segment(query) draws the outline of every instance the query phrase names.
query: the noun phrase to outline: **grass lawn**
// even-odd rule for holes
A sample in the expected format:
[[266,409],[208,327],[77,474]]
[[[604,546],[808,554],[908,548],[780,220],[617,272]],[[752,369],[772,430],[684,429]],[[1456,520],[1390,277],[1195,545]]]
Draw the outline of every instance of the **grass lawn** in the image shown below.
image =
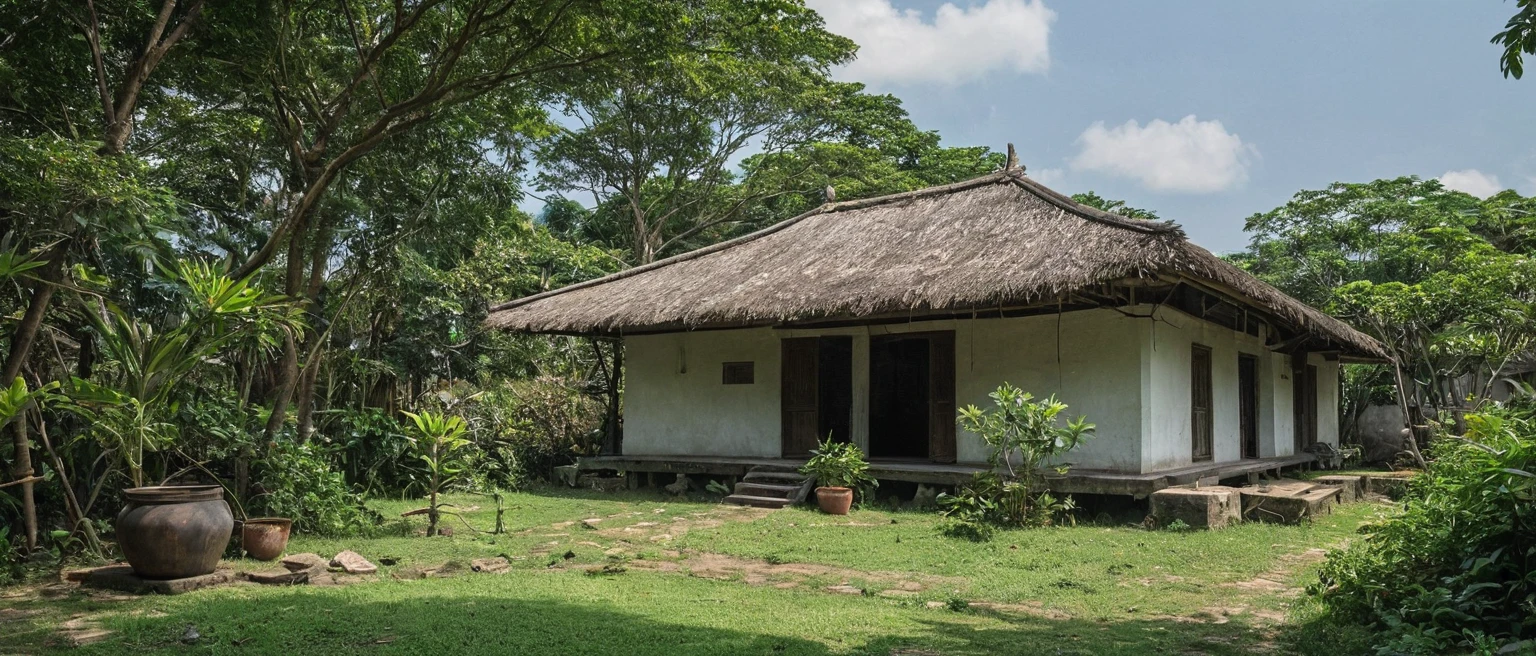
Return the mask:
[[[1217,532],[1153,532],[1131,527],[1085,526],[999,533],[991,542],[976,543],[938,535],[941,519],[930,513],[863,510],[839,519],[801,509],[768,512],[638,492],[618,494],[547,490],[506,495],[506,535],[475,534],[459,523],[454,537],[421,538],[422,522],[398,523],[378,537],[342,539],[296,536],[288,551],[330,554],[349,547],[374,560],[395,559],[380,575],[345,585],[280,588],[239,585],[171,597],[130,597],[53,584],[0,589],[0,653],[53,651],[276,654],[354,652],[386,654],[510,653],[517,654],[922,654],[1063,653],[1229,654],[1292,651],[1296,636],[1312,641],[1293,606],[1323,547],[1339,544],[1386,506],[1356,503],[1306,526],[1245,525]],[[512,561],[511,572],[414,579],[408,571],[499,555]],[[454,498],[477,528],[494,526],[495,503],[484,497]],[[417,506],[417,502],[378,501],[373,505],[388,517]],[[73,649],[71,636],[108,631],[98,642]],[[194,646],[178,642],[188,623],[203,635]],[[1330,655],[1349,653],[1336,639],[1324,644]],[[272,566],[234,559],[230,566],[249,569]]]

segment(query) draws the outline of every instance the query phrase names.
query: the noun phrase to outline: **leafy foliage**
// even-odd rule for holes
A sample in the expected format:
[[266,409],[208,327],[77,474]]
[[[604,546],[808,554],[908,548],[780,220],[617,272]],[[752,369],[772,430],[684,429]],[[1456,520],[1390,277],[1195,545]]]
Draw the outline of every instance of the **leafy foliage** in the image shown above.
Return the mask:
[[945,514],[959,522],[948,530],[952,534],[983,540],[991,534],[986,525],[1021,526],[1043,526],[1052,524],[1075,508],[1070,498],[1059,499],[1047,491],[1042,471],[1048,464],[1058,472],[1065,472],[1069,465],[1059,460],[1091,436],[1095,428],[1082,416],[1061,426],[1057,417],[1069,407],[1052,396],[1042,401],[1010,384],[1005,383],[989,395],[995,406],[987,411],[970,404],[959,411],[959,424],[963,429],[980,437],[989,447],[988,470],[976,473],[971,481],[954,495],[941,495],[938,500]]
[[255,516],[270,516],[292,518],[296,530],[328,536],[352,535],[376,527],[383,519],[364,506],[363,497],[353,491],[335,464],[332,455],[319,445],[311,443],[299,443],[285,437],[273,442],[266,457],[258,462],[256,474],[261,483],[247,510]]
[[1504,30],[1496,34],[1492,39],[1492,43],[1503,46],[1504,50],[1500,58],[1500,66],[1504,76],[1519,79],[1523,76],[1523,59],[1525,55],[1536,55],[1536,3],[1531,0],[1517,0],[1518,11],[1507,23]]
[[1428,469],[1413,481],[1401,512],[1385,521],[1362,529],[1363,537],[1344,549],[1330,553],[1313,590],[1339,618],[1373,625],[1380,633],[1380,654],[1491,653],[1536,638],[1536,526],[1529,513],[1536,496],[1536,414],[1529,407],[1497,409],[1467,416],[1467,435],[1438,440]]
[[448,486],[454,483],[467,469],[464,450],[473,443],[465,436],[469,429],[462,417],[423,411],[419,414],[406,412],[415,425],[415,434],[412,440],[413,454],[425,467],[427,477],[425,484],[429,496],[427,536],[436,535],[440,517],[439,494]]
[[854,489],[862,498],[879,483],[868,473],[869,465],[861,449],[851,442],[835,442],[830,435],[811,452],[810,457],[800,470],[801,473],[815,478],[820,487],[842,487]]

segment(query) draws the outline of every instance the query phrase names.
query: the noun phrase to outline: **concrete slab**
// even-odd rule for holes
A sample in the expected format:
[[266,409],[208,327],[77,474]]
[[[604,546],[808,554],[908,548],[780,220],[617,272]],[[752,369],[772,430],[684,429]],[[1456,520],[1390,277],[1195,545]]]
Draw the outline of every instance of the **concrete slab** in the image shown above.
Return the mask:
[[230,569],[221,569],[206,575],[179,579],[161,580],[145,579],[134,573],[132,567],[126,564],[120,564],[68,573],[66,579],[78,581],[85,587],[114,590],[139,594],[156,593],[170,595],[175,595],[234,582],[236,578],[234,571]]
[[1338,502],[1343,492],[1338,487],[1301,481],[1283,480],[1264,485],[1244,487],[1240,491],[1243,518],[1248,520],[1292,524],[1331,512],[1332,506]]
[[1170,487],[1149,494],[1151,515],[1158,526],[1167,526],[1175,521],[1181,521],[1193,528],[1210,529],[1222,528],[1241,521],[1239,490],[1223,486],[1203,486],[1198,488]]
[[1327,475],[1316,477],[1312,482],[1323,485],[1338,487],[1341,491],[1339,503],[1352,503],[1364,497],[1365,493],[1365,480],[1362,476],[1346,475]]

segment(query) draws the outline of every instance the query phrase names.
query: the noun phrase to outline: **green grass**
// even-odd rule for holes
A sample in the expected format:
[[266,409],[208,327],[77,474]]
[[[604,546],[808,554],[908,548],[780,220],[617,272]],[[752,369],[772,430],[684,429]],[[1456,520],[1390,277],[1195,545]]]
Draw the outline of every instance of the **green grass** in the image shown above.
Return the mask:
[[[105,641],[72,651],[83,653],[176,652],[262,654],[361,652],[384,654],[512,653],[541,654],[636,654],[1147,653],[1235,654],[1312,645],[1333,656],[1351,652],[1303,606],[1291,608],[1298,584],[1314,574],[1308,550],[1340,543],[1382,506],[1349,505],[1309,526],[1245,525],[1217,532],[1153,532],[1131,527],[1086,526],[1000,533],[990,542],[976,543],[940,536],[934,514],[863,510],[839,519],[800,509],[763,513],[639,492],[609,495],[561,490],[506,495],[506,535],[475,534],[456,521],[455,537],[422,537],[423,521],[393,522],[380,537],[337,539],[297,536],[288,550],[331,554],[344,548],[399,561],[376,580],[339,587],[228,587],[173,597],[118,598],[63,588],[61,597],[35,587],[0,590],[0,653],[67,649],[60,627],[71,621],[112,631]],[[511,557],[514,570],[502,575],[464,573],[450,578],[395,580],[390,571],[495,555]],[[777,564],[766,583],[797,584],[792,590],[744,582],[745,575],[696,570],[699,554],[724,554],[728,563]],[[495,503],[483,497],[457,497],[471,523],[484,529],[494,525]],[[374,508],[393,518],[420,502],[377,501]],[[865,596],[833,594],[819,588],[845,581],[869,591]],[[176,641],[189,623],[204,635],[194,650]],[[872,594],[902,583],[922,589],[898,598]],[[600,563],[624,565],[624,574],[588,575]],[[1285,590],[1240,585],[1262,575]],[[979,604],[957,611],[938,603],[952,598]],[[243,569],[272,566],[239,559],[229,564]],[[592,529],[579,520],[601,518]]]

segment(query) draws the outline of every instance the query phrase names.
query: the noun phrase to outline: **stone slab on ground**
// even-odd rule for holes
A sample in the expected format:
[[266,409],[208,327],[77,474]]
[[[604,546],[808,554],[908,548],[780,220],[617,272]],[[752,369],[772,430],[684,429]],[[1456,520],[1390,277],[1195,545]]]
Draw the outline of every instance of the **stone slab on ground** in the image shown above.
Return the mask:
[[1304,481],[1282,480],[1264,484],[1241,488],[1242,516],[1247,520],[1293,524],[1331,512],[1332,506],[1339,502],[1342,492],[1337,486],[1321,485]]
[[501,556],[489,558],[471,560],[471,567],[472,571],[482,573],[502,573],[508,571],[510,567],[510,562]]
[[279,563],[285,568],[293,572],[305,571],[314,574],[327,572],[329,561],[314,553],[301,553],[284,557]]
[[1215,529],[1224,527],[1241,521],[1239,491],[1234,488],[1223,486],[1203,486],[1198,488],[1190,487],[1175,487],[1158,490],[1150,495],[1151,515],[1158,526],[1167,526],[1179,520],[1193,528]]
[[255,583],[266,585],[297,585],[309,582],[311,574],[309,570],[292,571],[285,569],[244,572],[244,578]]
[[1366,490],[1366,479],[1360,476],[1352,475],[1326,475],[1314,478],[1312,482],[1323,485],[1338,487],[1341,491],[1339,503],[1352,503],[1364,497]]
[[350,550],[344,550],[336,555],[329,564],[334,567],[339,567],[348,574],[372,574],[378,571],[377,567],[359,554]]
[[143,578],[134,573],[132,567],[126,564],[118,564],[70,573],[66,578],[80,582],[82,586],[101,589],[106,589],[139,594],[156,593],[170,595],[182,594],[196,590],[230,584],[236,580],[235,572],[229,569],[220,569],[210,574],[180,579],[156,580]]

